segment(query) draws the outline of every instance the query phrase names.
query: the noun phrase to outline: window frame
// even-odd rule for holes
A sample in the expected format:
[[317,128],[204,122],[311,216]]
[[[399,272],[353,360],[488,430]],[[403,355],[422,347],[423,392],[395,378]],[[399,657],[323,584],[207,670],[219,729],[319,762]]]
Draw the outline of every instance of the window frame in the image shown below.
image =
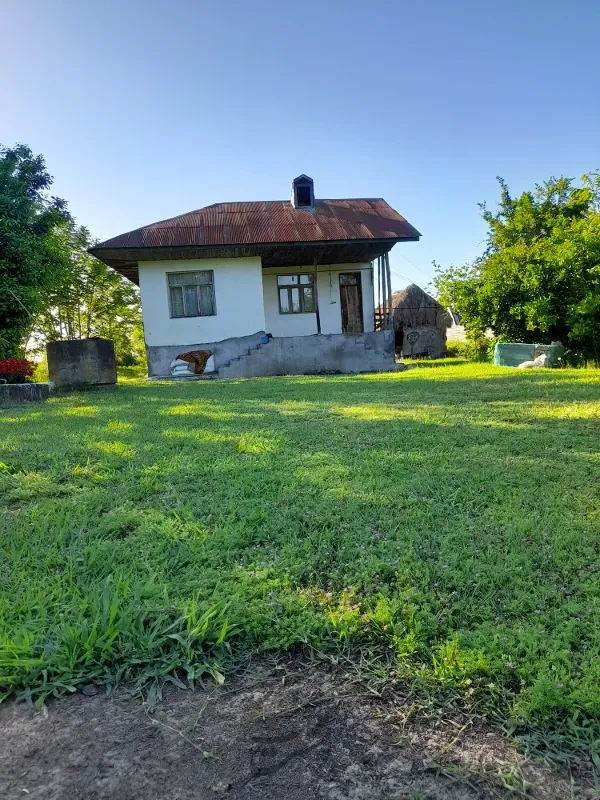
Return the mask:
[[299,183],[295,185],[295,208],[312,208],[314,205],[313,188],[310,183]]
[[[313,273],[294,273],[292,274],[281,274],[276,276],[276,283],[279,315],[286,316],[301,314],[315,314],[315,282]],[[311,289],[312,293],[312,310],[305,310],[305,300],[304,289]],[[287,290],[288,304],[289,310],[285,311],[282,309],[281,298],[281,290]],[[292,292],[294,289],[298,290],[300,309],[296,311],[293,307]],[[288,279],[291,278],[297,278],[297,283],[293,284],[279,285],[280,278]],[[302,276],[307,276],[310,280],[306,283],[301,282]]]
[[[299,209],[314,209],[315,205],[314,188],[314,183],[312,179],[304,174],[293,180],[293,207]],[[306,190],[308,193],[308,197],[303,199],[308,199],[308,202],[300,202],[299,191],[301,196],[302,196]]]
[[[188,319],[200,317],[211,317],[217,315],[214,280],[214,270],[210,269],[198,269],[194,270],[178,270],[166,272],[167,293],[168,297],[169,315],[170,319]],[[209,286],[211,291],[212,311],[210,314],[204,314],[200,312],[199,291],[200,286]],[[197,313],[191,314],[185,314],[185,288],[194,288],[196,291],[196,297]],[[188,284],[183,282],[172,285],[169,277],[174,275],[181,276],[197,276],[203,273],[210,276],[210,281],[203,283],[190,281]],[[183,302],[183,314],[178,314],[174,313],[172,298],[172,289],[181,289]]]

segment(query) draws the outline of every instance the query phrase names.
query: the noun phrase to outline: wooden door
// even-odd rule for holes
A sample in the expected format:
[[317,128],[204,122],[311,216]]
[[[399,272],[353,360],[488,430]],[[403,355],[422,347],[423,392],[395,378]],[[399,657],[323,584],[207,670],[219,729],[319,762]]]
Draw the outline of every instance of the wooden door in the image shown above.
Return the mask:
[[363,321],[361,279],[361,272],[351,272],[347,273],[340,273],[339,278],[342,322],[342,333],[353,334],[364,332]]

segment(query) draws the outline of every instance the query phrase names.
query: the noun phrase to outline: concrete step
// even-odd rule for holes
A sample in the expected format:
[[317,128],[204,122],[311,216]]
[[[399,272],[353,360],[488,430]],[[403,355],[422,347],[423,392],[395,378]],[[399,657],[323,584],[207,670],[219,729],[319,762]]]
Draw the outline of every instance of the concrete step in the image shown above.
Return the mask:
[[235,371],[235,365],[243,361],[246,362],[248,358],[260,353],[262,349],[268,347],[268,343],[258,343],[258,344],[250,348],[243,353],[227,362],[219,367],[220,373],[221,373],[220,377],[228,377],[227,371],[232,367]]

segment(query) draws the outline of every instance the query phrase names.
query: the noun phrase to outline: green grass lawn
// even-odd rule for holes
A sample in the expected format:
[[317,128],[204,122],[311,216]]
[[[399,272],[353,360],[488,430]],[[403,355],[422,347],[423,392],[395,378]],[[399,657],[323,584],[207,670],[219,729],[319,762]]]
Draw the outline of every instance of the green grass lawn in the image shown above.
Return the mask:
[[165,675],[194,679],[215,675],[252,648],[288,648],[299,643],[379,661],[395,677],[473,697],[505,716],[583,736],[600,716],[600,496],[600,370],[523,372],[457,362],[388,375],[258,379],[246,381],[161,384],[130,380],[114,391],[78,393],[0,415],[0,692],[39,699],[95,679],[131,678],[157,686]]

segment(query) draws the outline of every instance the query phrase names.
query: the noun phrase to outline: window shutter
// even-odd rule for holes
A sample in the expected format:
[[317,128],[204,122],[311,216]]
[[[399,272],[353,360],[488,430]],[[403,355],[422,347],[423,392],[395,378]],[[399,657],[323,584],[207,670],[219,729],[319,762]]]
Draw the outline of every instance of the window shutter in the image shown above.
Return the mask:
[[213,270],[206,270],[204,271],[167,273],[170,286],[202,285],[211,284],[213,283]]
[[179,317],[184,316],[184,310],[183,291],[181,287],[176,286],[170,288],[171,316],[174,317]]
[[182,317],[211,316],[215,314],[214,287],[214,274],[212,270],[167,273],[168,284],[170,297],[170,305],[171,317]]
[[197,287],[194,285],[187,285],[183,287],[185,315],[188,316],[194,316],[198,315],[198,298]]
[[197,287],[197,298],[199,313],[204,316],[213,315],[215,314],[214,305],[214,296],[212,283],[205,285],[201,285]]

